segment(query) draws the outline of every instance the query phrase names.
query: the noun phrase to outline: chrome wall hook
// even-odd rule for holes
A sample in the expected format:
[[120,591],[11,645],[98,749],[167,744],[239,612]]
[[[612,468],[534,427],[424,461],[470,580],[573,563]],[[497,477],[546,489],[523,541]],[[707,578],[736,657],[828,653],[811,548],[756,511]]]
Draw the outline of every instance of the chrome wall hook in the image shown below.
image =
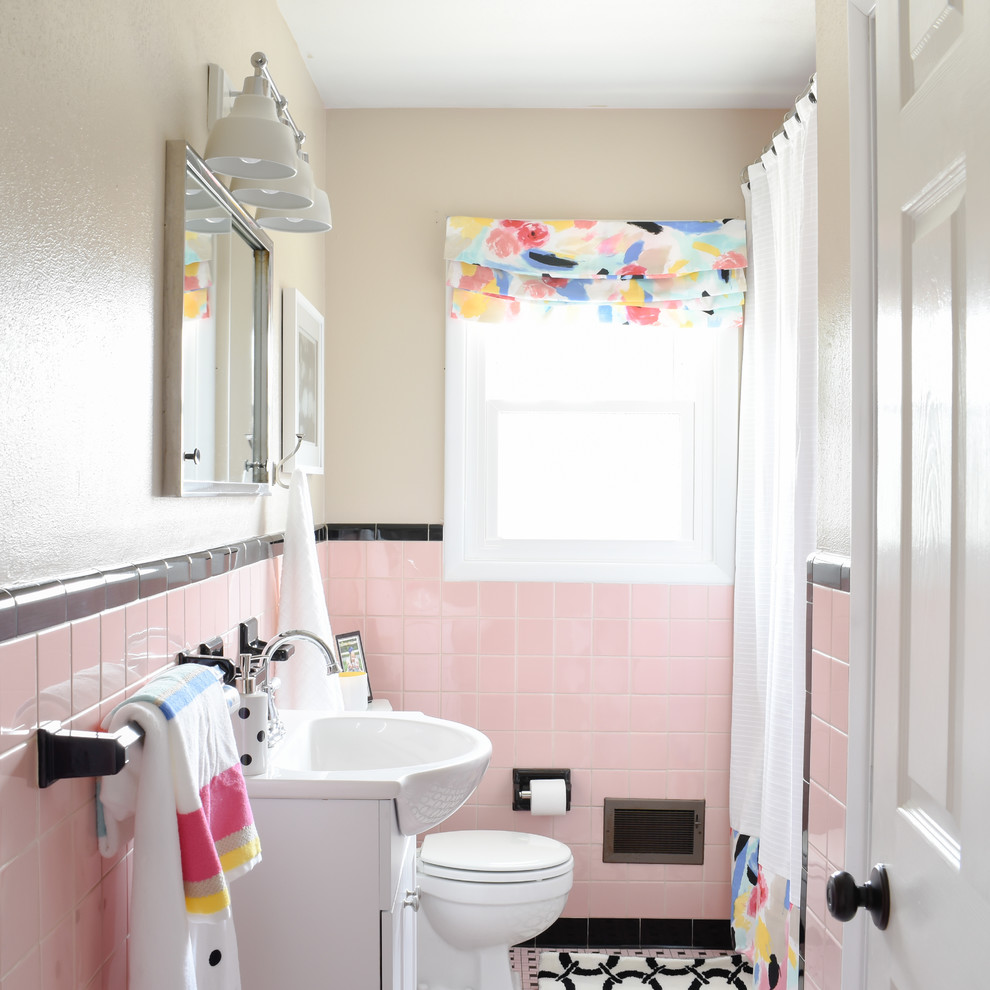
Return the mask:
[[274,479],[277,484],[284,489],[289,489],[290,484],[282,480],[282,473],[283,467],[299,450],[304,438],[304,433],[296,433],[295,436],[297,441],[293,450],[279,461],[275,468],[274,475]]

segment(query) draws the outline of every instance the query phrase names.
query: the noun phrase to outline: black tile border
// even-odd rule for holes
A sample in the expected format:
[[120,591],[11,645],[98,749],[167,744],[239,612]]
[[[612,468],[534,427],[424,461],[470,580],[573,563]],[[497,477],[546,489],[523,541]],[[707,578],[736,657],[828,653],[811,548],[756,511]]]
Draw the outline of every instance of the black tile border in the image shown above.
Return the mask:
[[808,583],[846,592],[850,592],[850,577],[851,567],[849,558],[822,551],[817,551],[808,557],[807,566],[807,575]]
[[659,919],[643,918],[621,919],[599,918],[561,918],[538,936],[520,944],[524,947],[589,949],[596,948],[636,949],[641,948],[689,948],[733,951],[731,925],[728,919]]
[[[90,574],[17,587],[0,588],[0,642],[12,639],[157,595],[281,555],[284,548],[284,534],[276,533],[158,560],[94,571]],[[315,541],[443,541],[443,524],[376,524],[323,524],[315,529]]]

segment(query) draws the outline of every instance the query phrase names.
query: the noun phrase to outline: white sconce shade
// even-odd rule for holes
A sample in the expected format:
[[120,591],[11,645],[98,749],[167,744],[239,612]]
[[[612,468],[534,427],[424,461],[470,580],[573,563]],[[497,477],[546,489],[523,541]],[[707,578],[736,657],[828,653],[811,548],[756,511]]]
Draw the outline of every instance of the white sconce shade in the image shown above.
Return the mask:
[[204,158],[211,169],[222,174],[243,178],[266,179],[283,179],[296,175],[298,163],[294,131],[279,119],[275,102],[269,95],[266,80],[258,75],[245,78],[243,92],[236,97],[231,112],[216,122],[211,130],[206,146]]
[[301,210],[290,211],[265,208],[259,208],[256,213],[256,222],[263,228],[279,231],[301,233],[305,232],[322,233],[332,229],[332,224],[329,200],[326,192],[314,187],[314,201],[311,207]]
[[311,168],[304,155],[300,155],[297,160],[298,170],[294,176],[281,180],[233,178],[230,188],[233,196],[241,205],[264,207],[277,210],[300,210],[312,206],[314,201],[314,182]]

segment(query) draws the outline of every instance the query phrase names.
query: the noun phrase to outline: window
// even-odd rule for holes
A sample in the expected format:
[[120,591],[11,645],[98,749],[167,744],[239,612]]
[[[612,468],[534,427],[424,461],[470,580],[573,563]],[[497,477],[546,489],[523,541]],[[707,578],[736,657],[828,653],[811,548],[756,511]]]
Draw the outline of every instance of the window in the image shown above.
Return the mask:
[[445,573],[449,579],[687,583],[728,583],[732,581],[740,330],[737,326],[604,324],[599,306],[520,305],[509,320],[488,321],[458,318],[459,304],[449,295],[447,326],[444,549]]

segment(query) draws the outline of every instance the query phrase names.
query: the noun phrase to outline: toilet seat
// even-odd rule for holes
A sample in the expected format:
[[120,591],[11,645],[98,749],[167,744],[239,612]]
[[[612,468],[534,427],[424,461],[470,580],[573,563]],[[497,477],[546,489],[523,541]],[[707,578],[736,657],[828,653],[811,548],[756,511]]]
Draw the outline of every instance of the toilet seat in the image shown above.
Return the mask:
[[432,833],[424,837],[418,856],[419,873],[427,876],[473,883],[519,883],[545,880],[564,875],[573,870],[573,859],[570,849],[561,842],[545,836],[497,830],[478,830]]

